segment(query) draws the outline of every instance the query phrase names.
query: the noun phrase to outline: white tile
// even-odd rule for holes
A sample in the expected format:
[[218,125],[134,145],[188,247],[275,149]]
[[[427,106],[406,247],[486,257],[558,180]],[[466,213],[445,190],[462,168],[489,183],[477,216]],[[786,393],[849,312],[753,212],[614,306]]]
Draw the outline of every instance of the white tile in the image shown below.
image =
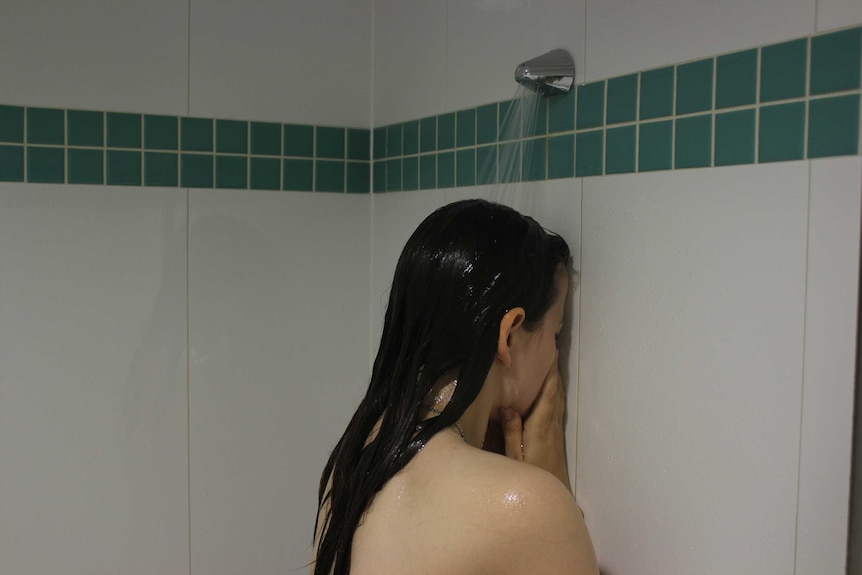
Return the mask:
[[149,188],[50,186],[4,184],[0,192],[0,483],[0,573],[68,573],[188,574],[188,519],[186,340],[186,191]]
[[193,573],[254,573],[264,575],[300,570],[310,561],[318,481],[328,455],[345,428],[368,384],[370,196],[323,194],[204,190],[191,192],[191,223],[189,260],[191,381],[190,385],[191,560]]
[[191,0],[190,113],[196,116],[281,121],[295,123],[361,127],[370,126],[371,54],[371,0],[307,0],[287,2],[268,0],[237,2],[230,0]]
[[375,0],[374,6],[373,125],[378,126],[415,119],[448,111],[445,100],[446,64],[446,4],[444,0],[425,0],[406,2],[399,0]]
[[637,71],[799,37],[814,32],[815,0],[728,0],[709,2],[692,2],[688,0],[604,0],[589,2],[587,9],[586,75],[588,82]]
[[859,264],[860,215],[862,188],[862,162],[859,157],[812,160],[808,256],[801,453],[800,474],[797,562],[796,573],[825,575],[845,573],[853,423],[854,382],[856,363],[856,343]]
[[169,0],[118,3],[112,0],[96,0],[85,2],[69,2],[62,0],[4,0],[0,27],[0,45],[5,56],[0,59],[0,103],[7,104],[98,110],[186,114],[188,101],[188,3]]
[[514,81],[514,70],[520,63],[556,48],[566,49],[575,60],[576,82],[581,81],[584,61],[585,17],[585,0],[458,0],[447,2],[446,76],[446,110],[456,110],[511,98],[519,85]]
[[600,564],[606,573],[793,573],[802,369],[808,169],[806,162],[780,164],[590,178],[584,179],[581,280],[577,495],[584,510]]
[[817,32],[829,30],[835,28],[841,28],[862,23],[862,3],[858,0],[817,0],[816,4],[817,8]]

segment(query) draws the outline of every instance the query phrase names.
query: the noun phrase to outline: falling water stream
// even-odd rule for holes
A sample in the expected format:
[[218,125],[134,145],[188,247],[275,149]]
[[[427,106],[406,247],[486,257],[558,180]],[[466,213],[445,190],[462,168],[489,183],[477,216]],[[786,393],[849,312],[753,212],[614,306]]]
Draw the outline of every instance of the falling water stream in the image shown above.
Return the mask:
[[[501,104],[499,110],[500,114],[497,153],[487,155],[478,166],[477,177],[478,182],[491,184],[491,200],[508,205],[514,205],[519,191],[525,190],[531,174],[535,155],[531,151],[530,147],[534,145],[547,145],[547,139],[530,141],[522,139],[533,135],[540,114],[546,113],[547,108],[543,101],[544,97],[524,86],[519,85],[512,100]],[[540,154],[540,158],[546,158],[548,154]]]

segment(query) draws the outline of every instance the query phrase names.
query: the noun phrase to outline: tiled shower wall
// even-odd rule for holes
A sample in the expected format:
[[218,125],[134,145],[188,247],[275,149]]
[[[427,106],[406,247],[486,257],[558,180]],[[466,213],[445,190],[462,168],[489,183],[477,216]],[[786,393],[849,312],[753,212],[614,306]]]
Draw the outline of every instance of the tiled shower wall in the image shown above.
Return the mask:
[[[571,474],[604,573],[845,573],[862,180],[859,152],[860,25],[862,4],[844,0],[775,0],[698,3],[676,0],[418,2],[375,2],[374,187],[374,199],[372,302],[377,330],[397,254],[412,229],[431,209],[456,199],[478,195],[516,206],[568,240],[582,275],[573,303],[573,343],[568,352],[568,440]],[[500,124],[517,88],[512,77],[516,64],[554,48],[566,48],[575,59],[577,92],[548,100],[531,132],[503,142]],[[491,167],[504,146],[521,150],[520,176],[501,180]]]
[[575,86],[571,92],[540,100],[535,111],[516,99],[374,128],[374,192],[470,186],[561,178],[785,161],[855,154],[859,153],[860,73],[862,69],[862,28],[855,27]]
[[[407,235],[432,208],[456,199],[479,196],[509,203],[567,237],[583,277],[573,305],[568,442],[572,475],[605,573],[841,573],[845,537],[859,241],[858,71],[852,65],[862,11],[856,0],[735,0],[695,4],[681,0],[549,0],[238,2],[12,2],[0,24],[0,249],[0,568],[11,572],[280,573],[308,562],[316,476],[361,393],[395,259]],[[543,131],[500,143],[495,128],[515,89],[511,73],[518,62],[559,46],[574,55],[580,94],[548,101]],[[479,155],[509,143],[527,151],[523,181],[487,186]],[[424,192],[358,195],[273,193],[278,190],[363,192],[374,150],[376,191],[425,187]],[[844,46],[825,74],[852,85],[818,89],[818,49]],[[723,106],[721,62],[741,80],[723,83],[743,98]],[[769,83],[770,53],[796,83]],[[782,137],[761,139],[771,125]]]
[[368,373],[370,194],[281,193],[272,189],[366,191],[371,110],[371,1],[342,0],[302,1],[157,0],[144,2],[8,0],[0,22],[0,334],[0,572],[92,574],[284,573],[308,563],[317,477]]

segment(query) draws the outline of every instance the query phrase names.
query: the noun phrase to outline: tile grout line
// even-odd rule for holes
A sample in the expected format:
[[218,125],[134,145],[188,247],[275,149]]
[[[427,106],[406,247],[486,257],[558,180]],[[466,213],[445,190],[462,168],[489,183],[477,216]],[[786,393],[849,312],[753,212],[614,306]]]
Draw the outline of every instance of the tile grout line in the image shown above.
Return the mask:
[[806,41],[806,62],[805,68],[806,72],[805,81],[805,91],[803,117],[803,159],[808,159],[809,155],[808,144],[810,109],[810,86],[812,59],[812,41],[810,37]]
[[760,130],[761,88],[762,66],[762,49],[757,47],[756,57],[755,98],[755,102],[754,137],[754,164],[758,164],[760,159],[759,147],[760,141]]
[[677,119],[677,101],[678,79],[678,65],[673,65],[673,72],[672,108],[671,131],[671,159],[670,170],[676,170],[676,141]]
[[711,142],[710,167],[715,167],[716,164],[717,148],[716,144],[717,140],[716,132],[718,111],[717,106],[717,80],[718,56],[712,58],[713,62],[712,93],[711,91],[711,106],[710,110],[711,116]]
[[[188,546],[189,550],[188,561],[189,575],[192,575],[192,517],[191,454],[191,394],[190,390],[191,368],[191,357],[190,334],[191,329],[190,316],[190,255],[190,238],[191,216],[190,190],[186,187],[185,191],[186,199],[186,329],[186,354],[187,414],[187,448],[188,522]],[[187,103],[186,115],[190,117],[191,101],[191,26],[192,0],[187,0]],[[182,163],[182,121],[178,117],[177,122],[177,183],[181,189],[183,180]]]
[[810,225],[811,205],[811,160],[807,162],[807,177],[808,181],[807,194],[806,229],[806,241],[805,262],[804,266],[805,272],[804,286],[803,290],[806,303],[803,307],[802,371],[800,385],[800,402],[797,471],[796,507],[794,537],[794,575],[797,571],[799,532],[799,506],[801,491],[802,451],[804,404],[805,372],[805,352],[807,341],[807,314],[808,308],[807,304],[811,229]]

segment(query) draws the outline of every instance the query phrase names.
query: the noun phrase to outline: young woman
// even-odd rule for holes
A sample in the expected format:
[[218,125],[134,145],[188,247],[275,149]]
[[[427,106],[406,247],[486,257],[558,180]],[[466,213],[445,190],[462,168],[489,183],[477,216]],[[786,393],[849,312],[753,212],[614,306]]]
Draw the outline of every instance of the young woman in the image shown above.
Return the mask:
[[[566,392],[559,372],[557,344],[572,274],[569,249],[562,237],[547,233],[534,220],[504,206],[477,199],[446,205],[425,219],[407,242],[396,267],[379,348],[368,391],[330,457],[321,478],[313,567],[313,575],[498,574],[598,574],[592,543],[569,485],[563,427]],[[490,449],[496,433],[504,457]]]

